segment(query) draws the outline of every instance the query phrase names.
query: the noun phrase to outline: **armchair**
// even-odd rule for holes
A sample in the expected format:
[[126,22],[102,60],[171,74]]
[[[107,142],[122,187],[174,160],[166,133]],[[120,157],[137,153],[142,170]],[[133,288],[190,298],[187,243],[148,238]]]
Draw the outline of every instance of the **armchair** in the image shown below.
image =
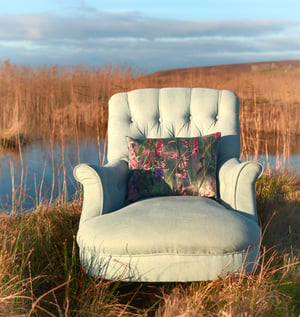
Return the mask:
[[[262,171],[262,166],[256,162],[239,162],[240,144],[239,103],[237,96],[231,91],[199,88],[165,88],[161,89],[140,89],[112,96],[109,103],[108,140],[108,163],[103,167],[81,164],[74,168],[74,175],[77,181],[83,184],[84,192],[83,207],[77,237],[82,264],[88,274],[112,280],[149,281],[153,282],[210,280],[229,272],[243,270],[250,272],[258,263],[261,232],[257,220],[256,207],[255,184]],[[183,195],[152,197],[125,205],[127,190],[129,152],[126,137],[129,136],[136,139],[195,137],[208,135],[217,132],[221,133],[217,156],[217,165],[216,172],[218,199],[198,196]]]

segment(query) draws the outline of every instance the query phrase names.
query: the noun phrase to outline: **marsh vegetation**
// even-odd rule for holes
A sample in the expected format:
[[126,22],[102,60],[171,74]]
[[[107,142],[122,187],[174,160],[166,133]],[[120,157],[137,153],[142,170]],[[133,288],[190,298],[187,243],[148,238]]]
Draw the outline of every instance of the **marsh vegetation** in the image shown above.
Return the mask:
[[[300,309],[300,176],[287,171],[267,169],[257,185],[258,214],[263,234],[260,265],[252,274],[232,274],[209,282],[144,284],[106,281],[86,276],[81,268],[75,237],[77,231],[81,208],[80,192],[71,202],[66,202],[63,191],[60,199],[51,201],[51,206],[41,203],[33,212],[21,214],[7,210],[0,216],[0,316],[263,316],[299,316]],[[8,61],[0,63],[0,147],[4,156],[9,150],[22,159],[23,148],[37,141],[54,146],[58,144],[63,154],[69,142],[78,147],[75,157],[80,151],[80,144],[91,138],[102,152],[99,141],[105,138],[107,121],[107,102],[111,95],[117,92],[146,87],[162,87],[171,86],[202,87],[234,90],[240,98],[241,142],[243,156],[266,154],[282,155],[287,159],[294,154],[299,154],[300,126],[299,114],[300,106],[300,61],[276,63],[249,64],[164,71],[152,74],[134,73],[130,67],[113,67],[109,65],[96,69],[87,69],[81,66],[72,68],[42,67],[34,68],[12,64]],[[64,176],[66,162],[62,159],[58,164]],[[25,175],[26,166],[21,165],[20,173]],[[54,152],[49,151],[50,159]]]
[[299,89],[300,71],[300,61],[263,64],[245,64],[175,70],[159,72],[148,75],[141,73],[134,74],[131,68],[126,66],[113,67],[109,65],[94,69],[87,69],[82,66],[72,68],[44,67],[31,68],[33,67],[15,65],[7,61],[0,64],[0,131],[1,145],[17,145],[19,139],[23,143],[38,139],[52,140],[62,138],[105,137],[107,121],[107,106],[109,98],[115,93],[139,88],[152,87],[180,86],[185,87],[203,87],[221,89],[228,89],[236,92],[240,100],[241,140],[243,153],[257,153],[261,152],[290,154],[299,152],[300,126],[299,114],[300,106],[300,93]]

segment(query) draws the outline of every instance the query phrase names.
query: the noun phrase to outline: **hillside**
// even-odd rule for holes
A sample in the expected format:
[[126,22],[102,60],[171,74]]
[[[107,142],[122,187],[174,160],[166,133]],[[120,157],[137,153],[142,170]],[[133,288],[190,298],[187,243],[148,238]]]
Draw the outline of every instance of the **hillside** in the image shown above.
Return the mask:
[[280,71],[285,72],[296,71],[300,71],[300,60],[288,60],[286,61],[277,61],[259,62],[251,63],[229,64],[200,67],[185,68],[181,68],[165,70],[155,72],[148,75],[150,77],[157,77],[161,78],[163,77],[174,76],[174,74],[183,76],[190,75],[206,74],[209,75],[219,75],[231,73],[231,74],[238,75],[242,73],[257,72],[261,72]]

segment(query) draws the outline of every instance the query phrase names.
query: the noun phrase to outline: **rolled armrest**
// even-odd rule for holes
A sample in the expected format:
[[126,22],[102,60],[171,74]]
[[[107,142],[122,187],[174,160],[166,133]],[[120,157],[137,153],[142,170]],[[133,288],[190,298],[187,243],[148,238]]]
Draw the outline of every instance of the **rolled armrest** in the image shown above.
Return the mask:
[[128,166],[126,161],[115,161],[102,167],[88,164],[80,164],[75,167],[73,173],[76,180],[83,184],[84,193],[82,213],[80,222],[84,222],[88,219],[116,210],[123,207],[125,199],[127,186],[127,182]]
[[261,175],[263,171],[263,166],[259,163],[254,161],[242,162],[242,163],[237,159],[234,158],[227,161],[220,167],[219,174],[219,187],[220,197],[222,202],[225,206],[230,207],[236,210],[244,212],[257,217],[256,198],[255,185],[257,180]]

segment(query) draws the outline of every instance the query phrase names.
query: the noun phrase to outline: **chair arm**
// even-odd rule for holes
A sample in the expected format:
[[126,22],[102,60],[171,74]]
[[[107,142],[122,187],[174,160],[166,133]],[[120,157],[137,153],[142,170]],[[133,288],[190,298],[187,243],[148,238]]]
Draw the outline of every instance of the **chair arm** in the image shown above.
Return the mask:
[[234,158],[227,161],[220,167],[219,172],[219,190],[221,201],[225,206],[230,207],[238,211],[241,211],[257,217],[256,198],[255,185],[257,180],[261,175],[263,171],[263,166],[259,163],[254,161],[242,162],[242,163],[237,159]]
[[128,165],[126,161],[115,161],[102,167],[88,164],[80,164],[75,167],[73,173],[76,180],[83,184],[84,190],[83,206],[80,223],[81,223],[93,217],[108,213],[123,207],[126,195],[127,183]]

